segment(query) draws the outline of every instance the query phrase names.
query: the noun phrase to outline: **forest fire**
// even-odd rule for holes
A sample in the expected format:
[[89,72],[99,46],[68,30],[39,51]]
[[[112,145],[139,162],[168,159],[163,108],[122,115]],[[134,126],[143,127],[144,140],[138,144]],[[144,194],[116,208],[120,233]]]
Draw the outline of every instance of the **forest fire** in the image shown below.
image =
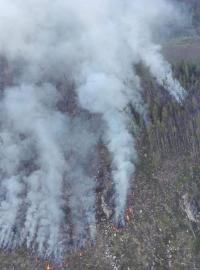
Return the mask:
[[118,233],[122,232],[124,229],[116,227],[117,226],[112,225],[112,228],[113,232]]
[[127,223],[131,221],[130,220],[133,215],[133,209],[130,207],[126,209],[125,214],[125,220]]
[[[163,24],[164,31],[177,13],[173,12],[172,17],[168,17],[174,8],[167,0],[156,0],[156,8],[146,0],[124,1],[97,0],[73,1],[36,1],[32,0],[22,1],[0,1],[0,27],[2,31],[0,47],[0,152],[4,154],[0,158],[0,248],[10,250],[14,247],[13,238],[19,248],[25,246],[33,256],[32,263],[46,270],[53,270],[59,268],[69,250],[74,253],[72,257],[83,263],[89,259],[88,247],[93,246],[101,236],[101,232],[106,225],[105,236],[107,232],[119,238],[127,233],[133,221],[133,210],[128,206],[133,205],[132,190],[136,190],[140,196],[141,192],[139,184],[135,186],[134,175],[138,179],[142,176],[143,170],[138,176],[134,174],[144,166],[137,167],[141,152],[146,151],[149,156],[155,142],[162,149],[162,141],[158,140],[156,131],[153,124],[149,135],[147,126],[148,118],[158,119],[163,118],[159,109],[167,98],[167,94],[159,93],[158,97],[150,99],[155,90],[168,90],[169,94],[181,105],[186,94],[184,89],[177,80],[170,65],[163,55],[157,39],[154,44],[154,32],[162,33],[163,29],[157,30]],[[172,136],[168,137],[168,129],[164,130],[166,141],[170,141]],[[156,103],[159,98],[163,96],[161,105]],[[152,139],[143,144],[147,136]],[[142,8],[148,5],[148,13]],[[183,122],[180,116],[175,122]],[[148,102],[159,106],[148,106]],[[174,106],[171,114],[177,112]],[[35,256],[41,259],[34,262]],[[87,17],[92,9],[93,15]],[[10,36],[11,28],[15,34]],[[183,110],[183,115],[187,114],[187,110]],[[186,137],[180,137],[183,143]],[[180,145],[175,138],[175,145]],[[98,243],[104,244],[103,238]],[[107,41],[104,47],[105,36]],[[199,123],[195,121],[194,127]]]
[[129,222],[130,221],[130,217],[127,213],[125,217],[126,222]]
[[79,254],[80,257],[83,257],[84,255],[83,251],[82,253],[81,251]]
[[47,264],[46,269],[44,270],[53,270],[55,269],[51,266],[49,265],[51,264]]
[[125,224],[121,225],[120,223],[118,226],[114,225],[112,225],[112,228],[113,232],[118,233],[120,233],[127,230],[126,225],[126,224],[130,222],[131,218],[133,215],[133,209],[130,207],[126,209],[125,212],[124,216]]

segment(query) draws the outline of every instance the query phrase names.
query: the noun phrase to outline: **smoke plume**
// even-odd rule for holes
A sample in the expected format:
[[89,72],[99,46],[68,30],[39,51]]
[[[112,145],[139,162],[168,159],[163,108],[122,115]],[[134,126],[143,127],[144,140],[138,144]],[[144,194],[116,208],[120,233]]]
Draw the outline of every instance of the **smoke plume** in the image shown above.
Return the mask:
[[172,19],[178,22],[179,15],[172,3],[166,0],[132,0],[76,0],[72,1],[52,0],[0,0],[0,54],[6,63],[7,73],[10,77],[1,90],[0,101],[0,229],[0,247],[11,249],[26,244],[28,248],[42,256],[59,258],[70,249],[82,247],[87,240],[95,241],[96,225],[95,209],[97,204],[95,192],[98,163],[97,145],[101,139],[112,157],[111,174],[115,189],[115,222],[123,223],[124,212],[130,181],[134,176],[137,154],[135,147],[134,131],[130,130],[131,116],[127,109],[130,106],[146,120],[148,112],[142,97],[142,88],[135,68],[140,62],[148,67],[151,74],[162,85],[177,102],[182,102],[186,92],[173,77],[170,65],[160,53],[160,47],[154,40],[155,31],[161,32]]

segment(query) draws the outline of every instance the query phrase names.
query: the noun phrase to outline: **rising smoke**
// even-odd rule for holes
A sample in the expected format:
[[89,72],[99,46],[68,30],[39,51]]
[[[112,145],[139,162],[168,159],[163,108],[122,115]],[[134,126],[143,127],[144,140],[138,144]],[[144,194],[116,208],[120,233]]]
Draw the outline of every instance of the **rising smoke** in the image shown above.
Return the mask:
[[61,257],[68,249],[81,247],[89,239],[94,241],[96,228],[95,213],[96,202],[95,189],[95,170],[98,166],[97,147],[99,140],[103,140],[112,157],[112,178],[115,188],[115,222],[123,222],[124,211],[130,180],[134,174],[137,157],[134,137],[129,128],[130,116],[126,109],[130,105],[146,120],[147,110],[142,98],[142,90],[135,66],[140,63],[146,65],[159,84],[164,84],[170,95],[181,103],[186,92],[173,77],[170,66],[160,53],[160,47],[154,41],[154,31],[159,30],[174,18],[179,16],[173,5],[168,0],[134,0],[76,0],[72,1],[56,0],[0,0],[0,54],[6,61],[11,78],[2,90],[0,104],[0,147],[1,151],[0,162],[0,247],[5,248],[15,248],[24,244],[42,256]]

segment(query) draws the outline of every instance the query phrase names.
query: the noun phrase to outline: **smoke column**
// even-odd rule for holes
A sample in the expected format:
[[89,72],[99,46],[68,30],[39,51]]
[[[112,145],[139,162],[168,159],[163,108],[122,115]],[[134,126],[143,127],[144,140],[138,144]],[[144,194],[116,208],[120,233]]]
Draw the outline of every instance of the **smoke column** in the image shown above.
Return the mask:
[[[115,188],[115,222],[123,223],[124,212],[130,181],[133,177],[137,160],[134,137],[129,127],[131,117],[126,109],[130,105],[146,120],[147,110],[142,98],[142,90],[135,66],[140,63],[146,65],[159,84],[163,84],[172,97],[178,102],[182,102],[186,92],[177,81],[173,79],[170,65],[160,53],[160,47],[154,40],[154,34],[157,30],[161,31],[174,17],[178,21],[179,15],[172,3],[166,0],[133,0],[77,0],[71,1],[57,0],[53,1],[47,0],[0,0],[0,53],[7,63],[8,72],[12,79],[1,89],[0,104],[0,248],[16,248],[24,244],[30,249],[42,256],[59,258],[70,249],[82,247],[87,240],[95,240],[96,227],[95,214],[96,201],[95,194],[95,168],[98,159],[96,149],[101,138],[112,156],[112,178]],[[61,80],[65,87],[58,87]]]

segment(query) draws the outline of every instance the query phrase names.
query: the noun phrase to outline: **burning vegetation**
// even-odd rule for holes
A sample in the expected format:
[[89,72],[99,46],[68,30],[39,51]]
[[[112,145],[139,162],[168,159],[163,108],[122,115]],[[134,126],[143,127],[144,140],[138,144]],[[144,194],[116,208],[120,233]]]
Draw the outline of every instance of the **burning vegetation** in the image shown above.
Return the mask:
[[[49,258],[63,262],[66,254],[95,243],[97,239],[98,227],[103,210],[108,222],[113,219],[117,225],[111,227],[114,233],[126,231],[133,218],[132,207],[127,208],[127,198],[132,185],[138,161],[137,138],[140,129],[145,129],[146,123],[150,123],[149,118],[154,122],[154,116],[157,112],[147,110],[148,96],[143,93],[143,77],[138,71],[138,65],[146,66],[150,76],[154,78],[154,84],[167,96],[171,103],[181,107],[188,93],[174,76],[170,64],[162,55],[159,46],[153,40],[155,28],[167,25],[172,18],[178,16],[172,4],[165,0],[156,0],[158,11],[146,0],[130,2],[118,1],[117,5],[111,0],[106,2],[87,0],[84,7],[79,0],[69,3],[63,0],[56,2],[46,1],[42,3],[29,0],[23,5],[8,0],[8,4],[3,5],[0,14],[3,19],[0,28],[4,34],[0,38],[0,54],[6,56],[0,58],[1,73],[0,80],[0,150],[3,154],[0,158],[0,247],[11,250],[21,246],[27,246],[28,250],[36,252],[40,258]],[[152,141],[156,137],[160,147],[164,145],[158,135],[154,136],[154,129],[150,135]],[[7,35],[15,20],[15,35]],[[84,257],[85,252],[81,251],[76,253],[79,258]],[[143,6],[149,6],[149,12],[144,14]],[[161,109],[161,122],[165,117],[165,111]],[[48,262],[45,270],[54,270]],[[106,153],[106,158],[101,156],[103,147]],[[168,141],[168,132],[164,132]],[[7,31],[3,26],[8,26]]]
[[50,267],[50,263],[49,265],[48,263],[45,270],[55,270],[55,267],[54,269],[51,265]]

